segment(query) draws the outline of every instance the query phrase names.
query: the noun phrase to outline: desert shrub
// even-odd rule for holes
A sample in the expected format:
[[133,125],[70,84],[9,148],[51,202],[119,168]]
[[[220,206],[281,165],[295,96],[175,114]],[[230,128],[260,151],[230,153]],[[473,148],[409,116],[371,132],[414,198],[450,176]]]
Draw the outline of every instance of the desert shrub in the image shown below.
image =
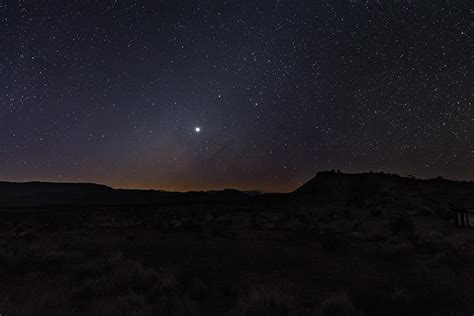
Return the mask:
[[241,298],[236,307],[233,308],[228,314],[234,316],[240,315],[251,316],[282,316],[293,315],[292,311],[296,308],[293,307],[292,297],[287,293],[277,289],[262,286],[258,286],[251,289],[248,295]]
[[319,209],[318,214],[318,222],[328,223],[337,220],[341,218],[344,218],[344,213],[346,212],[344,208],[331,206],[324,206]]
[[17,286],[9,289],[11,291],[0,300],[0,309],[2,314],[12,316],[37,315],[50,315],[54,316],[67,315],[71,315],[70,302],[71,291],[67,281],[61,278],[53,278],[43,273],[30,273],[21,278]]
[[419,234],[415,236],[414,240],[417,247],[421,250],[426,253],[434,253],[442,251],[451,247],[451,243],[445,239],[445,236],[439,232],[433,231],[428,234]]
[[363,224],[359,221],[355,222],[354,222],[351,228],[352,231],[355,232],[362,232],[364,231],[363,226]]
[[166,316],[187,316],[198,315],[195,311],[195,307],[190,299],[179,297],[166,298],[159,300],[152,304],[147,304],[144,296],[131,293],[127,295],[109,298],[102,298],[96,301],[87,308],[87,315],[100,316],[127,316],[131,315],[140,316],[151,316],[155,315]]
[[367,228],[366,236],[366,240],[379,243],[386,242],[387,240],[390,236],[390,232],[382,225],[377,224],[379,223],[374,223],[374,227],[370,227],[366,226]]
[[415,248],[411,242],[406,241],[401,243],[395,244],[386,244],[377,250],[377,257],[382,260],[390,262],[398,262],[400,259],[405,258],[409,255],[415,253]]
[[391,217],[389,221],[389,227],[390,231],[394,234],[406,234],[410,235],[414,233],[415,229],[415,226],[412,219],[409,216],[399,215],[397,216]]
[[84,262],[86,263],[81,263],[77,265],[72,268],[72,271],[74,278],[81,282],[88,279],[97,278],[101,276],[103,274],[104,270],[104,265],[97,262]]
[[128,241],[135,241],[137,237],[136,234],[132,233],[128,233],[125,237]]
[[348,248],[348,242],[344,237],[337,233],[333,231],[326,231],[320,234],[320,243],[323,251],[328,253],[337,252],[342,252],[347,250]]
[[134,315],[152,315],[150,306],[146,306],[145,301],[143,295],[139,295],[132,293],[127,294],[129,295],[124,295],[115,297],[105,298],[101,298],[97,300],[92,304],[88,308],[87,314],[92,315],[115,315],[119,316]]
[[434,207],[432,211],[434,215],[438,216],[446,220],[453,220],[454,214],[455,214],[450,206],[439,206],[435,208]]
[[159,300],[152,304],[147,303],[143,295],[132,293],[129,294],[115,297],[101,298],[88,305],[81,314],[84,314],[94,316],[126,316],[130,315],[141,316],[151,316],[155,315],[166,316],[188,316],[197,315],[195,306],[191,300],[186,298],[180,297],[167,298]]
[[[86,279],[80,287],[75,290],[75,297],[82,300],[88,300],[100,297],[111,297],[126,294],[131,292],[142,293],[151,289],[158,280],[157,274],[151,270],[145,269],[137,262],[129,259],[125,259],[122,255],[116,255],[107,260],[103,266],[103,273],[99,278],[94,278],[100,268],[95,269],[94,265],[89,267],[83,271],[90,274],[91,278]],[[101,262],[96,265],[101,265]]]
[[189,295],[192,299],[199,300],[207,299],[209,297],[210,291],[208,286],[204,281],[200,279],[195,278],[189,281],[188,287]]
[[446,248],[437,255],[437,261],[441,264],[449,267],[454,270],[461,269],[473,263],[474,263],[474,259],[472,255],[468,250],[452,245]]
[[13,274],[26,274],[34,272],[50,273],[55,274],[64,271],[66,266],[69,258],[60,253],[48,253],[44,255],[24,255],[20,256],[16,255],[10,256],[2,256],[0,259],[0,265],[8,271]]
[[155,283],[153,287],[148,293],[148,297],[152,300],[158,297],[167,297],[171,296],[178,295],[183,292],[183,288],[182,284],[178,281],[173,273],[163,273],[158,275],[158,282]]
[[416,215],[425,216],[429,216],[433,214],[433,209],[427,206],[420,206],[415,209],[415,213]]
[[321,316],[353,316],[357,315],[356,311],[351,298],[345,293],[338,293],[323,300],[321,306]]
[[181,271],[177,276],[178,281],[183,287],[183,291],[188,295],[194,299],[200,300],[208,298],[212,294],[211,289],[215,287],[216,283],[216,270],[209,268],[193,268]]
[[[81,269],[77,269],[82,275],[80,279],[84,279],[80,285],[74,289],[72,299],[82,307],[82,312],[91,315],[161,315],[165,316],[178,315],[195,315],[196,307],[192,299],[186,294],[184,285],[171,273],[158,273],[153,270],[144,268],[139,262],[125,258],[120,254],[111,257],[103,262],[98,262],[81,265]],[[201,294],[199,284],[195,285],[196,298]]]
[[316,224],[310,224],[312,225],[307,225],[299,229],[294,230],[289,233],[288,238],[291,240],[299,240],[297,241],[306,240],[317,240],[319,237],[320,230],[318,225]]
[[413,284],[409,287],[403,286],[397,286],[381,288],[368,288],[355,290],[352,294],[352,299],[355,307],[359,315],[378,315],[395,316],[404,315],[408,316],[413,315],[464,315],[465,307],[457,295],[457,291],[451,287],[431,284]]
[[188,316],[199,315],[197,306],[191,299],[185,296],[173,296],[171,297],[166,297],[161,299],[152,305],[152,315],[169,316]]
[[371,216],[375,217],[379,217],[383,215],[383,211],[382,208],[378,207],[373,207],[369,209],[369,212]]
[[411,297],[407,294],[405,290],[400,288],[394,287],[396,288],[384,289],[380,290],[373,289],[368,296],[364,297],[365,293],[357,297],[358,300],[357,303],[361,309],[362,309],[368,314],[372,313],[375,315],[383,313],[386,313],[386,315],[400,315],[399,313],[406,315],[411,310],[407,307],[411,304]]

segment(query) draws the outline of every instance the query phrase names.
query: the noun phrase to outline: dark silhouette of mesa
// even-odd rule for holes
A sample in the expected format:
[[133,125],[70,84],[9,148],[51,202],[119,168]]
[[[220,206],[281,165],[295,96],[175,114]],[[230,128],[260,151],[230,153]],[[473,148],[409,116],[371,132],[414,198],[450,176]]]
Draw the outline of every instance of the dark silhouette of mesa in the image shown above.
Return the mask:
[[350,174],[333,171],[324,171],[291,193],[266,193],[231,190],[200,192],[171,192],[152,190],[123,190],[95,184],[30,182],[26,183],[0,182],[0,314],[5,315],[353,315],[470,315],[474,312],[474,182],[451,181],[442,178],[420,179],[383,173]]

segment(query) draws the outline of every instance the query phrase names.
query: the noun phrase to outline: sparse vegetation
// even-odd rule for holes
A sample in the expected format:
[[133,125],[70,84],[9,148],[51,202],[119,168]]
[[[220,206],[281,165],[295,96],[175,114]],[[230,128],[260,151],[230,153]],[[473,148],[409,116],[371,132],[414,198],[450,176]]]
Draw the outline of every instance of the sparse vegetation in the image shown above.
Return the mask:
[[322,303],[322,313],[321,311],[322,316],[354,316],[358,315],[355,308],[351,298],[345,293],[337,293],[324,299]]
[[[117,207],[75,207],[51,209],[2,210],[0,225],[0,314],[5,315],[265,315],[271,316],[296,315],[350,316],[381,315],[467,315],[474,310],[472,295],[474,291],[474,231],[456,227],[449,215],[448,201],[432,202],[437,198],[424,192],[422,196],[404,195],[396,181],[419,181],[384,175],[376,175],[388,179],[370,187],[374,190],[389,190],[383,194],[366,195],[355,203],[332,203],[330,196],[320,200],[304,195],[280,197],[259,195],[248,201],[227,203]],[[345,175],[335,172],[325,181],[332,182],[331,177]],[[445,185],[448,181],[437,181],[434,185]]]
[[293,315],[295,311],[295,306],[287,292],[284,292],[278,289],[261,286],[257,286],[249,290],[247,294],[239,299],[237,306],[232,309],[228,315],[261,316],[286,316],[291,314]]

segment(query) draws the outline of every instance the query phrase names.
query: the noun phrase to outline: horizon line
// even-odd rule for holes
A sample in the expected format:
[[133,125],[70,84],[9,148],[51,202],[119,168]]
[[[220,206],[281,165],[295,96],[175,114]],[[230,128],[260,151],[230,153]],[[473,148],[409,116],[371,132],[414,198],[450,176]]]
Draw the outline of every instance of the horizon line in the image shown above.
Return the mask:
[[59,184],[71,184],[94,185],[103,186],[115,190],[129,190],[152,191],[157,191],[175,193],[211,192],[215,191],[234,190],[242,192],[258,192],[262,194],[265,193],[291,193],[315,178],[319,173],[328,173],[352,175],[359,175],[363,174],[374,175],[384,175],[397,176],[403,178],[417,180],[434,180],[438,179],[447,181],[465,183],[474,183],[474,180],[465,180],[446,178],[441,176],[429,177],[418,177],[411,175],[401,175],[397,173],[378,171],[345,172],[338,169],[333,169],[331,170],[323,170],[319,171],[313,176],[306,181],[295,187],[294,189],[286,191],[279,191],[255,189],[242,189],[234,187],[211,187],[203,189],[178,190],[170,189],[165,189],[153,187],[125,186],[116,186],[116,185],[99,182],[89,181],[81,182],[80,180],[76,181],[72,180],[61,181],[39,180],[12,180],[14,181],[0,179],[0,183],[15,183],[19,184],[36,183]]

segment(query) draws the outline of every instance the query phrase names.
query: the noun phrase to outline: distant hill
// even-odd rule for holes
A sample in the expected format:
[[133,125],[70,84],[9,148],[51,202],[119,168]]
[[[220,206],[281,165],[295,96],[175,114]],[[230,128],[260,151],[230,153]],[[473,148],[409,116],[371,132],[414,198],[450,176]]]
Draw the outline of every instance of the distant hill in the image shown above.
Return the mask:
[[376,173],[367,173],[351,174],[332,171],[325,171],[317,173],[315,177],[303,185],[292,193],[293,196],[304,200],[323,201],[346,203],[349,201],[360,201],[370,199],[421,199],[428,201],[439,203],[449,203],[454,206],[458,204],[463,206],[474,207],[474,182],[464,182],[447,180],[439,177],[434,179],[418,179],[411,177],[403,177],[394,174]]
[[13,196],[29,196],[39,194],[56,193],[79,193],[83,194],[88,193],[103,193],[112,191],[113,189],[107,186],[98,184],[88,183],[60,183],[38,182],[27,182],[23,183],[15,182],[0,182],[0,192],[2,195]]
[[228,189],[220,191],[196,192],[170,192],[154,190],[134,190],[114,189],[104,185],[83,183],[59,183],[37,182],[18,183],[16,182],[0,182],[0,208],[17,207],[40,207],[64,205],[134,205],[167,204],[233,201],[248,199],[250,195],[237,190]]
[[368,203],[388,205],[396,205],[406,208],[430,205],[434,207],[451,208],[460,207],[474,209],[474,182],[462,182],[446,180],[441,178],[423,180],[391,174],[379,173],[366,173],[352,174],[329,171],[324,171],[319,173],[312,179],[293,192],[286,194],[267,194],[254,191],[245,192],[229,189],[218,191],[194,192],[170,192],[154,190],[134,190],[114,189],[104,185],[83,183],[58,183],[36,182],[22,183],[0,182],[0,208],[19,207],[74,206],[84,205],[97,206],[103,205],[112,206],[176,204],[252,201],[276,206],[295,202],[304,204],[327,203],[337,205],[362,206]]

